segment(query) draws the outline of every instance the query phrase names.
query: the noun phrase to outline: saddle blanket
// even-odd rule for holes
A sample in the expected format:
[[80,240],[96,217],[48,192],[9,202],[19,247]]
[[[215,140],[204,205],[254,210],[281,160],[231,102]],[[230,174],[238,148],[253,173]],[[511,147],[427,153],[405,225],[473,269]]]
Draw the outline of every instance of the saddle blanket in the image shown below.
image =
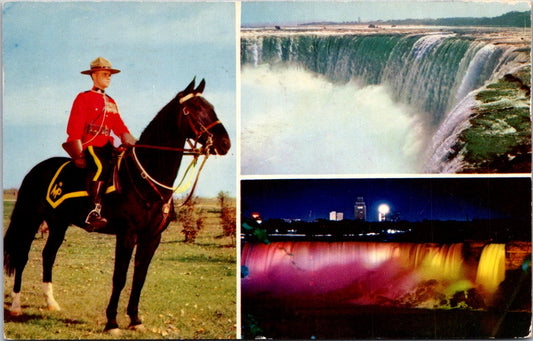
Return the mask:
[[[71,198],[88,197],[89,194],[86,188],[86,180],[85,182],[86,175],[84,171],[75,166],[70,159],[60,166],[56,172],[49,185],[46,194],[46,201],[54,208],[56,208],[66,200]],[[115,181],[113,176],[113,181],[107,188],[105,194],[116,191]]]

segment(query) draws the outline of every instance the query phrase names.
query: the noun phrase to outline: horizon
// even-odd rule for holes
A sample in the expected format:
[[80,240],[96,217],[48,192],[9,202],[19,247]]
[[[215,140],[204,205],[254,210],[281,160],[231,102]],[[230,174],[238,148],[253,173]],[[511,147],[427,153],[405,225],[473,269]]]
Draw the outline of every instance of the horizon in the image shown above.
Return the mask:
[[[512,12],[524,12],[531,11],[531,4],[527,1],[502,2],[489,0],[477,1],[441,1],[437,2],[409,1],[398,1],[369,0],[365,1],[354,1],[340,2],[328,1],[320,2],[300,1],[292,2],[282,1],[242,2],[242,14],[241,27],[249,27],[257,25],[301,25],[326,22],[330,23],[363,22],[367,23],[379,21],[439,19],[459,18],[494,18]],[[476,17],[472,17],[470,13],[476,13]]]
[[250,217],[253,212],[258,212],[264,221],[274,218],[283,219],[300,219],[305,220],[323,218],[327,219],[331,211],[343,212],[346,218],[354,216],[354,206],[358,197],[362,197],[366,205],[367,221],[377,221],[377,211],[380,204],[387,203],[392,213],[399,212],[401,219],[413,222],[427,220],[464,220],[502,218],[521,216],[531,217],[531,182],[529,177],[509,178],[404,178],[386,179],[382,178],[360,179],[305,179],[243,180],[241,186],[241,209],[243,216]]
[[[425,18],[415,18],[393,19],[384,20],[382,19],[378,19],[363,21],[352,20],[350,21],[311,21],[307,22],[283,24],[284,23],[271,23],[249,24],[243,24],[241,28],[258,28],[275,25],[289,27],[302,27],[316,25],[332,26],[345,25],[360,25],[377,24],[375,23],[384,24],[402,22],[407,22],[411,21],[415,22],[422,21],[437,21],[442,20],[465,19],[470,19],[474,20],[479,19],[493,19],[511,13],[526,13],[530,11],[510,11],[500,15],[493,17],[476,16],[460,17]],[[426,26],[430,27],[435,25],[432,24],[425,24],[421,26]],[[401,25],[411,25],[409,24],[398,24]],[[500,27],[498,26],[489,26],[492,27]],[[456,25],[459,27],[462,25]],[[526,27],[531,27],[530,25]]]

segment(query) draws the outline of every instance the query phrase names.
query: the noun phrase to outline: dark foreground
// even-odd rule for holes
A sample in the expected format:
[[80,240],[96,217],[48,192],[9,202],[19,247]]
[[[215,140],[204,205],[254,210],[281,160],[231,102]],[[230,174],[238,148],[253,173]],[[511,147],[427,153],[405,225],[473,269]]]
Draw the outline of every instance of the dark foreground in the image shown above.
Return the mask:
[[528,336],[531,323],[531,313],[518,311],[508,312],[495,312],[460,309],[418,309],[371,306],[354,306],[310,308],[292,308],[280,302],[275,303],[271,300],[247,300],[243,304],[243,338],[253,338],[257,336],[278,339],[374,339],[378,338],[401,339],[440,339],[463,338],[471,339],[488,338],[512,338]]

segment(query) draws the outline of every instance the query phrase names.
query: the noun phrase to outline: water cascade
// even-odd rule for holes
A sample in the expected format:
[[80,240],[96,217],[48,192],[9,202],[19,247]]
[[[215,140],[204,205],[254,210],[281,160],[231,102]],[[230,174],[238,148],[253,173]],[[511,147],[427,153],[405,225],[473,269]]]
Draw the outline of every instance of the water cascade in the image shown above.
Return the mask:
[[276,242],[269,244],[244,244],[241,263],[248,269],[246,277],[241,280],[243,297],[266,297],[314,302],[328,302],[332,304],[381,305],[426,308],[444,307],[449,306],[450,300],[457,292],[480,288],[479,292],[485,294],[488,300],[505,276],[505,244],[490,244],[485,247],[480,260],[465,259],[463,253],[463,244],[439,245],[433,244],[359,242]]
[[[244,70],[259,68],[266,64],[273,70],[284,68],[301,69],[323,76],[333,84],[353,83],[360,87],[379,85],[385,87],[397,106],[407,106],[407,112],[426,123],[425,133],[429,138],[433,137],[432,148],[450,151],[461,130],[455,127],[465,127],[470,115],[457,115],[454,111],[467,112],[463,105],[459,110],[457,105],[472,97],[471,93],[492,81],[524,65],[524,58],[529,59],[528,53],[513,45],[465,34],[444,32],[408,34],[336,34],[332,31],[319,33],[294,33],[278,34],[255,31],[244,34],[241,40],[241,62]],[[434,158],[432,166],[418,165],[430,172],[447,171],[446,167],[440,167]],[[381,125],[366,127],[380,132]],[[361,113],[354,111],[352,118],[360,118]],[[247,98],[246,88],[243,88],[243,98]],[[380,115],[385,112],[368,113],[368,115]],[[247,118],[247,111],[243,109],[243,119]],[[432,155],[435,149],[422,154]],[[346,97],[338,96],[336,102]],[[448,115],[453,115],[454,119],[448,119]],[[467,105],[474,105],[470,99]],[[457,169],[448,167],[452,172]]]
[[476,279],[475,281],[477,285],[481,285],[484,290],[492,294],[497,290],[499,285],[505,278],[505,244],[488,244],[483,250],[480,259],[477,271]]

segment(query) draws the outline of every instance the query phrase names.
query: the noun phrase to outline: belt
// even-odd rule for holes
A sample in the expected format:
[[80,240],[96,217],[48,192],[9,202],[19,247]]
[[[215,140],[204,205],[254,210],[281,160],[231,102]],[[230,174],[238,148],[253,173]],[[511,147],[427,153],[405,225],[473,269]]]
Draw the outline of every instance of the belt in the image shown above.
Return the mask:
[[86,130],[87,134],[94,135],[102,135],[109,136],[111,131],[107,126],[103,127],[99,126],[101,125],[95,125],[91,124],[89,125],[88,125]]

